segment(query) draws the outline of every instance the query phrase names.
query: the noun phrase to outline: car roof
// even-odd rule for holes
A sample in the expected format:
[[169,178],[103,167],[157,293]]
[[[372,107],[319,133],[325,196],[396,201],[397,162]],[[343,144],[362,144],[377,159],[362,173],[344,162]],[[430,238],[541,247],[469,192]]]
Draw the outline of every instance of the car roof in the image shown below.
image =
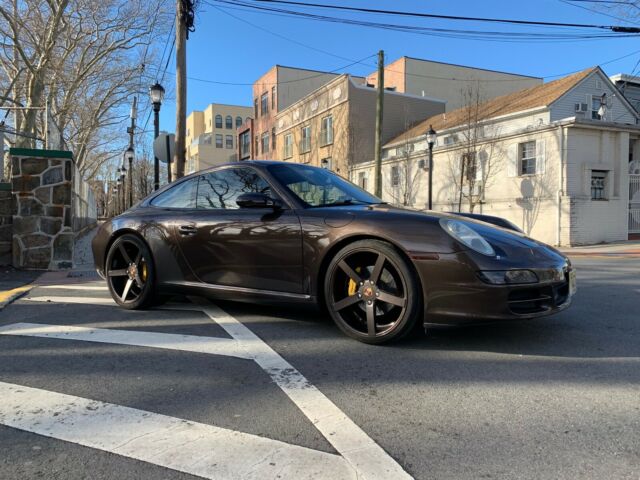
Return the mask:
[[205,169],[194,172],[191,175],[206,173],[222,167],[237,166],[247,165],[251,165],[259,167],[264,167],[274,165],[279,165],[302,166],[309,167],[309,165],[283,161],[271,160],[243,160],[241,161],[229,162],[217,165],[212,166]]

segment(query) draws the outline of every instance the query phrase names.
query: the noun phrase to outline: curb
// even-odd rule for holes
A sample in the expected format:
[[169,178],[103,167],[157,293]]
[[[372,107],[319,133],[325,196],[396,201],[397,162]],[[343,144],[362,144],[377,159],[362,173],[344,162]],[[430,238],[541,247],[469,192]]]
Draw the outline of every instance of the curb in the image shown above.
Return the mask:
[[0,292],[0,311],[21,297],[29,292],[36,285],[31,284],[20,287],[15,288],[11,290]]

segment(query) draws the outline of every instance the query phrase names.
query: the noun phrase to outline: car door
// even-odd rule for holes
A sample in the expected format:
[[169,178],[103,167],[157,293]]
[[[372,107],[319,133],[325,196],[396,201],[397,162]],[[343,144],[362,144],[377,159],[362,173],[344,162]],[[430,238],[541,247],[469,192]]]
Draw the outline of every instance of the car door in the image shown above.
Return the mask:
[[285,206],[281,209],[267,208],[240,208],[235,201],[242,193],[255,192],[276,196],[268,182],[254,168],[241,166],[223,168],[201,175],[198,182],[196,208],[183,217],[176,227],[176,232],[183,255],[193,271],[200,281],[211,284],[281,292],[302,293],[302,235],[300,222],[297,213]]

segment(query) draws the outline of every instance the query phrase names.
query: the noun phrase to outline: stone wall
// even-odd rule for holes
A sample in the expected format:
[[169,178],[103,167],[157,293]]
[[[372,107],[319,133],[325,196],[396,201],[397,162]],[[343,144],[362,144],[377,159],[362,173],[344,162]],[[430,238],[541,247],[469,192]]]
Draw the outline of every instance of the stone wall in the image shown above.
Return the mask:
[[13,266],[17,268],[58,270],[72,267],[74,236],[72,228],[72,187],[74,168],[71,152],[63,151],[20,149],[14,148],[9,151],[12,160],[13,220]]
[[12,216],[13,212],[12,205],[11,183],[0,183],[0,266],[11,265],[12,261]]

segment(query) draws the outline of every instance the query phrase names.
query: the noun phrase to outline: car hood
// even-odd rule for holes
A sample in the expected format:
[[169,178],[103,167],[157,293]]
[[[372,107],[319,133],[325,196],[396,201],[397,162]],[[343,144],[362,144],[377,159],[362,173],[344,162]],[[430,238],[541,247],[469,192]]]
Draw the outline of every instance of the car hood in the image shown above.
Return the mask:
[[[330,207],[333,211],[340,210],[342,215],[351,215],[356,219],[378,214],[391,215],[407,219],[411,218],[420,221],[426,221],[433,224],[444,218],[456,219],[468,225],[485,238],[493,247],[497,254],[502,260],[509,259],[517,262],[535,260],[554,263],[563,261],[567,258],[552,247],[518,232],[491,224],[475,219],[459,216],[450,213],[430,211],[421,211],[413,209],[397,207],[386,204],[378,205],[350,205],[342,207]],[[468,248],[461,245],[461,249],[468,250]]]

